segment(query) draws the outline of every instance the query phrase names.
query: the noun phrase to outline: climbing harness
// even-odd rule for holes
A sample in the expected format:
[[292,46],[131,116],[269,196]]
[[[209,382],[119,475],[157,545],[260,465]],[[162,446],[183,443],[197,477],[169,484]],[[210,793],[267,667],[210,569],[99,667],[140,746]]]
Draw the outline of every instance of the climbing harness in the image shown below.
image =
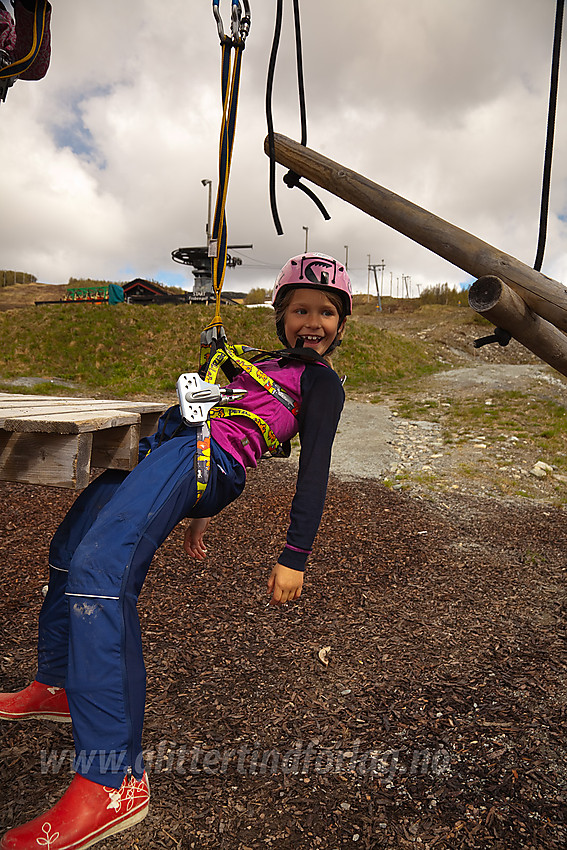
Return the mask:
[[220,11],[220,0],[213,0],[213,13],[217,26],[221,47],[221,76],[222,118],[219,149],[219,179],[213,223],[209,241],[209,255],[212,261],[212,278],[215,297],[215,315],[202,333],[198,373],[186,373],[178,378],[177,389],[182,415],[186,423],[198,426],[195,466],[197,483],[197,501],[203,495],[208,482],[210,466],[210,418],[244,416],[254,421],[262,433],[269,451],[273,455],[289,453],[280,443],[267,423],[254,413],[237,407],[229,407],[221,403],[236,401],[246,395],[246,391],[221,388],[216,382],[221,367],[230,379],[242,369],[296,415],[298,411],[297,403],[280,387],[252,363],[242,357],[244,351],[255,351],[241,346],[229,346],[220,313],[221,295],[227,263],[227,230],[225,208],[235,134],[242,55],[251,22],[249,0],[232,0],[231,13],[231,35],[226,35]]
[[[269,62],[266,89],[266,114],[268,137],[269,171],[269,190],[271,211],[277,234],[282,236],[283,230],[277,207],[276,190],[276,167],[274,143],[274,133],[272,107],[274,74],[281,35],[283,12],[283,0],[277,0],[276,17],[274,33]],[[293,0],[296,50],[296,59],[301,127],[301,146],[307,146],[307,127],[301,32],[299,0]],[[302,190],[316,205],[326,221],[331,217],[323,204],[311,189],[300,182],[301,178],[295,171],[289,170],[283,177],[284,183],[290,188],[296,187]]]
[[212,261],[212,278],[215,297],[215,315],[202,333],[199,360],[199,372],[183,374],[176,384],[183,420],[198,427],[195,465],[197,484],[197,501],[203,495],[208,482],[210,466],[210,419],[234,416],[244,416],[255,422],[262,434],[271,455],[289,454],[263,419],[250,411],[227,405],[246,396],[246,391],[220,387],[216,382],[221,368],[230,379],[243,370],[297,416],[298,404],[278,384],[242,355],[256,350],[242,346],[229,345],[220,315],[221,295],[227,263],[227,230],[225,208],[235,134],[242,56],[251,22],[249,0],[232,0],[231,13],[231,35],[226,35],[220,11],[220,0],[213,0],[213,13],[217,26],[221,47],[221,77],[222,117],[219,150],[219,177],[214,216],[209,243],[209,255]]
[[251,411],[231,405],[246,396],[247,391],[220,386],[216,383],[219,371],[228,360],[232,361],[240,370],[244,371],[284,406],[296,417],[300,406],[286,391],[248,359],[241,355],[256,352],[259,357],[281,356],[281,352],[266,352],[240,345],[233,346],[224,341],[223,347],[219,347],[209,361],[204,379],[197,373],[187,373],[180,376],[177,383],[177,392],[183,419],[187,424],[197,426],[197,450],[195,458],[195,469],[197,485],[197,502],[204,493],[208,483],[210,467],[210,419],[219,418],[244,417],[253,421],[261,432],[269,453],[276,457],[287,457],[290,453],[289,443],[281,443],[266,421]]
[[[215,297],[215,315],[201,336],[200,368],[204,367],[209,357],[226,338],[220,314],[221,295],[227,264],[227,230],[225,210],[236,125],[242,56],[251,23],[249,0],[232,0],[231,13],[231,35],[226,35],[220,11],[220,0],[213,0],[213,13],[217,26],[221,47],[221,79],[222,117],[219,150],[219,178],[213,223],[208,245],[208,250],[212,263],[212,280]],[[232,50],[235,56],[232,61]]]
[[[268,451],[273,456],[289,456],[291,448],[288,441],[282,444],[266,421],[256,414],[234,404],[247,395],[247,390],[220,386],[217,382],[220,369],[231,380],[238,374],[245,372],[297,418],[300,403],[258,367],[252,360],[281,357],[318,361],[318,356],[313,352],[268,352],[240,345],[232,345],[228,343],[220,314],[221,294],[227,262],[227,230],[225,209],[235,132],[242,54],[250,27],[250,9],[247,1],[232,0],[231,35],[226,35],[220,12],[219,0],[213,0],[213,12],[220,38],[222,59],[221,88],[223,116],[221,126],[219,152],[219,179],[213,224],[209,242],[209,255],[212,261],[212,277],[215,296],[215,316],[202,332],[199,360],[199,371],[181,375],[177,382],[177,390],[182,418],[185,423],[197,427],[197,450],[195,456],[195,471],[197,486],[197,502],[202,497],[208,484],[211,463],[210,420],[233,417],[244,417],[255,423],[262,435]],[[299,0],[294,0],[296,11],[296,30],[299,34]],[[299,69],[301,52],[299,35],[298,72],[300,76],[300,89],[303,90],[302,73]],[[303,124],[305,129],[304,96],[301,94]],[[344,294],[350,299],[350,287]],[[231,64],[231,53],[234,48],[235,54]],[[342,277],[338,288],[343,289]],[[312,280],[315,285],[324,281]],[[335,268],[333,284],[337,275]]]
[[33,65],[38,57],[48,30],[48,17],[49,5],[48,0],[35,0],[35,5],[31,45],[27,54],[14,62],[7,51],[0,49],[0,102],[5,101],[8,90],[22,74],[26,73]]

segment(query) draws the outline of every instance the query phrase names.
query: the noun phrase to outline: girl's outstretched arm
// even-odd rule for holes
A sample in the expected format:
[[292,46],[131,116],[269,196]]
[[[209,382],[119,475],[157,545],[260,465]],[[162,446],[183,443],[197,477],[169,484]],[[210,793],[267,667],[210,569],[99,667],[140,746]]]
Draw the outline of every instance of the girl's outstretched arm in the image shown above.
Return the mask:
[[332,369],[316,364],[306,366],[301,378],[301,391],[302,401],[298,419],[299,434],[301,445],[297,482],[290,513],[290,523],[286,537],[286,543],[278,558],[278,562],[297,571],[303,571],[307,557],[311,550],[319,525],[325,501],[332,446],[344,401],[344,391],[338,376]]
[[204,517],[200,518],[192,518],[185,532],[184,543],[184,549],[190,556],[201,561],[206,557],[207,549],[204,543],[204,534],[210,522],[211,517]]
[[269,604],[276,605],[282,604],[293,600],[298,599],[301,594],[304,574],[300,571],[284,566],[278,562],[272,571],[268,581],[268,594],[273,595]]

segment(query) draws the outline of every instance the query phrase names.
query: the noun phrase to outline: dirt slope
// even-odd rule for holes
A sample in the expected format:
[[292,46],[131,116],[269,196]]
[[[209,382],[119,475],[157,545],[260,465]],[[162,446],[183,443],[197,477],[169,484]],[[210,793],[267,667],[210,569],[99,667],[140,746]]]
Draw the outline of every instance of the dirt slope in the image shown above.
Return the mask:
[[37,301],[59,300],[63,298],[68,287],[68,284],[56,285],[51,285],[39,283],[34,284],[30,283],[0,288],[0,311],[31,306]]

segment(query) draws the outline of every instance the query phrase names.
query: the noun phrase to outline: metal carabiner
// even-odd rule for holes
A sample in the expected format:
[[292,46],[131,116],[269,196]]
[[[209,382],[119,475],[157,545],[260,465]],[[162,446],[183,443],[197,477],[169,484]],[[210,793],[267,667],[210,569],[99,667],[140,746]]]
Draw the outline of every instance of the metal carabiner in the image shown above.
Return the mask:
[[249,33],[251,24],[251,16],[250,5],[248,0],[242,0],[244,9],[244,14],[241,14],[241,17],[239,29],[239,38],[242,43],[244,43]]
[[231,34],[233,45],[238,42],[240,35],[240,27],[242,12],[240,4],[240,0],[232,0],[231,17]]
[[217,27],[220,40],[223,42],[225,38],[224,28],[220,11],[219,4],[220,0],[213,0],[212,4],[213,14],[217,24]]
[[[233,44],[244,43],[249,31],[251,22],[250,9],[248,0],[243,0],[244,14],[242,8],[240,0],[232,0],[231,15],[231,39]],[[213,0],[212,4],[214,17],[216,21],[220,40],[224,42],[227,38],[224,27],[220,10],[220,0]]]

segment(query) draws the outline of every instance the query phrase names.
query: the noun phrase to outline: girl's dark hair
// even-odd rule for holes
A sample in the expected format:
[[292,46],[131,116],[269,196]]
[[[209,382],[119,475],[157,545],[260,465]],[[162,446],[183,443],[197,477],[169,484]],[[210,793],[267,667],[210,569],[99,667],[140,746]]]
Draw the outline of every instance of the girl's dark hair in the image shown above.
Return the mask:
[[[296,289],[302,287],[289,287],[281,298],[280,298],[275,306],[275,317],[276,325],[284,321],[285,315]],[[325,290],[324,294],[337,310],[339,315],[339,324],[341,324],[345,317],[344,303],[341,296],[334,292]]]
[[[285,339],[284,325],[285,315],[295,292],[299,287],[288,287],[285,292],[278,300],[274,307],[276,327],[281,342]],[[329,291],[326,289],[320,289],[337,310],[339,317],[339,328],[346,317],[344,303],[342,297],[337,293],[333,291]],[[324,356],[330,361],[330,353]]]

